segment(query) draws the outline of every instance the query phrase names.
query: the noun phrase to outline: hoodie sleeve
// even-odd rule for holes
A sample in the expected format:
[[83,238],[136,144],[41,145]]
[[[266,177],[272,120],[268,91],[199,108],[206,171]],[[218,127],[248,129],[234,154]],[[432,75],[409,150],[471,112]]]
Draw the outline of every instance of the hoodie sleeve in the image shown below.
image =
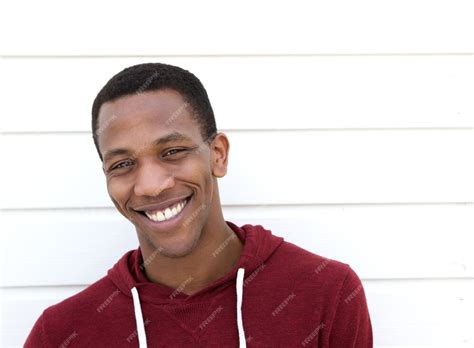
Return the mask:
[[373,348],[373,339],[371,322],[366,299],[365,292],[360,279],[350,266],[340,291],[339,298],[329,336],[329,347],[333,348],[343,347],[348,348],[352,347],[357,348]]
[[23,347],[26,348],[46,348],[49,346],[45,343],[44,336],[44,311],[43,313],[37,320],[34,325],[25,342]]

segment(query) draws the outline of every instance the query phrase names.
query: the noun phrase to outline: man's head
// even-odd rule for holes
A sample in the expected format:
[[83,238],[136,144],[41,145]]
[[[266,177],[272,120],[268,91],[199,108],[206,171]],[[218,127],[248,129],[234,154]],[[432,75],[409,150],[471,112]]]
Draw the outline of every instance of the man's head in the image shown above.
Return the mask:
[[213,111],[206,90],[198,78],[190,72],[179,67],[160,63],[146,63],[132,66],[125,69],[112,77],[100,91],[93,102],[92,111],[92,133],[94,142],[100,158],[103,162],[103,157],[98,142],[98,138],[103,130],[98,127],[99,112],[102,105],[107,102],[112,101],[124,96],[138,94],[147,91],[151,91],[163,89],[171,89],[179,92],[188,104],[193,110],[193,114],[200,127],[201,132],[203,139],[209,139],[217,133],[216,124]]
[[92,111],[92,122],[94,141],[101,158],[109,195],[117,209],[136,226],[140,242],[168,257],[182,257],[190,253],[197,244],[203,230],[216,223],[222,215],[217,186],[217,178],[226,175],[229,144],[226,136],[222,133],[217,133],[213,113],[205,89],[195,76],[181,68],[157,63],[137,65],[126,69],[113,77],[103,88],[95,99]]

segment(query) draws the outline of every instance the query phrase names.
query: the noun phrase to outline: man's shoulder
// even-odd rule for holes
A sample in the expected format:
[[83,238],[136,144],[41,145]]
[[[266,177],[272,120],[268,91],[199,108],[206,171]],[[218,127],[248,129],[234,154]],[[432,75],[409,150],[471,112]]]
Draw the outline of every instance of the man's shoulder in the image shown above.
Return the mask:
[[74,339],[77,335],[77,327],[93,329],[98,323],[97,318],[104,313],[110,317],[111,313],[105,309],[114,299],[118,295],[120,291],[108,277],[109,276],[105,276],[80,291],[44,309],[36,321],[25,343],[25,347],[52,346],[57,346],[66,341]]
[[[299,278],[310,284],[318,284],[323,283],[327,286],[331,285],[339,287],[349,278],[359,279],[356,273],[349,264],[320,254],[316,252],[310,251],[302,247],[287,241],[284,241],[277,252],[273,257],[279,265],[280,270],[287,270],[296,282]],[[307,281],[314,278],[314,282],[307,282]]]
[[289,258],[292,262],[292,266],[297,267],[308,268],[312,270],[316,273],[319,273],[328,267],[332,272],[341,273],[346,273],[350,267],[347,263],[326,256],[317,252],[311,251],[301,246],[295,244],[288,241],[284,241],[279,249],[280,257]]
[[106,275],[80,291],[46,308],[43,312],[43,316],[47,317],[48,323],[54,325],[53,321],[64,321],[73,316],[77,318],[83,312],[90,312],[91,308],[98,311],[101,311],[101,305],[110,297],[118,294],[119,290]]

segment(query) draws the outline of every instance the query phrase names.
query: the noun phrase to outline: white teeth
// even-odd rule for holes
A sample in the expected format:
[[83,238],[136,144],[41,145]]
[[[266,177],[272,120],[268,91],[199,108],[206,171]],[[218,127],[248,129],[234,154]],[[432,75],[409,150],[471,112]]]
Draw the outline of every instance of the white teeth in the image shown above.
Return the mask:
[[162,212],[158,212],[154,217],[156,217],[156,218],[155,222],[156,220],[160,221],[164,221],[165,219],[165,217]]
[[146,216],[151,220],[157,222],[168,220],[174,217],[180,213],[186,204],[186,203],[185,199],[184,201],[178,203],[172,206],[167,208],[163,211],[159,211],[154,214],[150,212],[145,212]]

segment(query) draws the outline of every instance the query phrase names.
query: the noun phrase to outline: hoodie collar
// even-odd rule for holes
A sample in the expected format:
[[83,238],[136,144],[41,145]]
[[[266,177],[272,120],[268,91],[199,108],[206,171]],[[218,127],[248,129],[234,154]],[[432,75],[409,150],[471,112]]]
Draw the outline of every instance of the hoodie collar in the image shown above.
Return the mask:
[[140,267],[143,265],[143,259],[140,247],[129,251],[122,256],[112,268],[108,270],[108,275],[112,282],[118,287],[121,292],[127,296],[132,297],[131,289],[135,286],[140,293],[141,301],[157,304],[162,304],[175,303],[182,301],[205,300],[214,296],[219,287],[225,287],[227,282],[233,282],[236,278],[238,268],[244,268],[247,275],[252,272],[268,259],[275,250],[279,247],[284,238],[272,235],[271,231],[264,228],[260,225],[253,225],[247,224],[240,227],[231,222],[225,221],[228,225],[236,234],[243,244],[242,252],[237,263],[228,273],[192,295],[188,295],[181,292],[177,294],[173,288],[160,284],[154,283],[148,280]]
[[163,285],[150,282],[145,276],[141,268],[143,261],[142,253],[140,248],[128,251],[108,272],[109,278],[120,290],[125,295],[133,298],[134,311],[140,348],[147,348],[146,335],[141,307],[141,303],[146,302],[157,304],[167,304],[173,302],[201,300],[215,296],[216,291],[235,280],[237,296],[237,319],[240,347],[246,347],[242,313],[242,304],[244,284],[244,275],[248,276],[268,259],[283,242],[283,238],[272,235],[271,231],[264,228],[260,225],[253,225],[247,224],[240,227],[231,222],[225,221],[243,243],[242,251],[237,263],[230,272],[192,295],[187,295],[180,292],[176,294],[172,288]]
[[[236,284],[237,302],[236,300],[237,308],[237,324],[238,328],[239,344],[241,348],[246,348],[246,339],[243,325],[242,308],[242,304],[244,281],[244,275],[245,271],[244,268],[239,268],[237,274]],[[139,348],[147,348],[148,343],[147,342],[145,327],[141,307],[139,295],[136,287],[132,287],[131,291],[133,299],[134,311],[135,318],[138,336]]]

